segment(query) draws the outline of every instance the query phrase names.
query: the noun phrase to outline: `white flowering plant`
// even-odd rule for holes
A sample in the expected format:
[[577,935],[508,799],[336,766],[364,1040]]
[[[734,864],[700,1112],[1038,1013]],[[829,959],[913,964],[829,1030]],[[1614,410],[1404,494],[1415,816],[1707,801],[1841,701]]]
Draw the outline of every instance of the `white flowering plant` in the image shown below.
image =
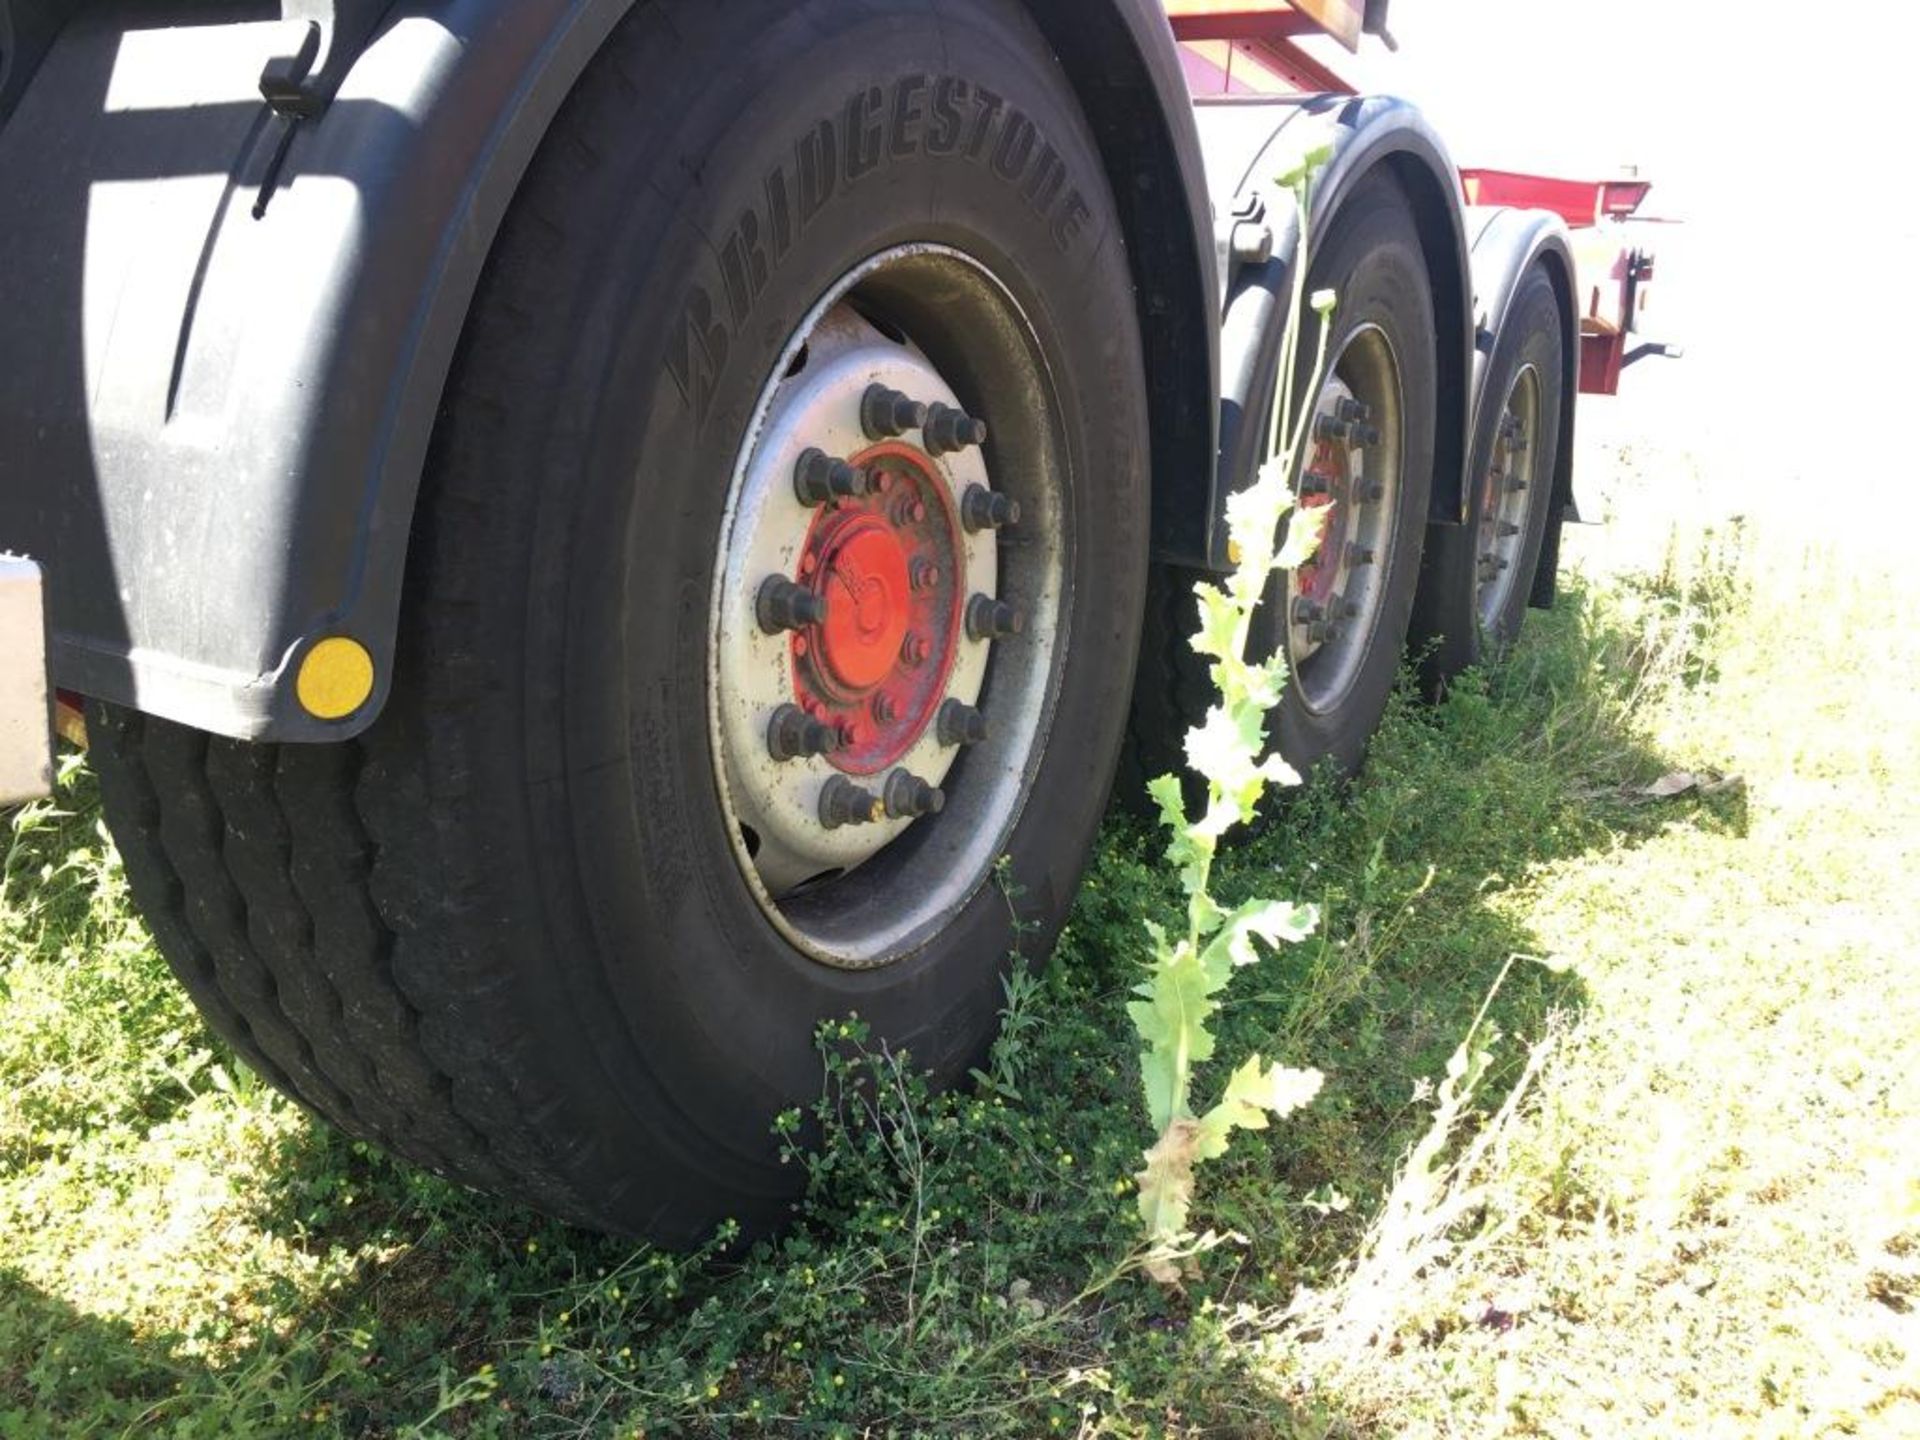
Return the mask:
[[[1316,393],[1325,363],[1327,329],[1336,301],[1330,290],[1307,295],[1309,205],[1313,178],[1331,152],[1315,149],[1276,182],[1292,194],[1299,218],[1289,321],[1282,343],[1266,456],[1253,483],[1228,498],[1230,572],[1221,584],[1198,583],[1199,628],[1190,643],[1208,663],[1218,700],[1185,740],[1186,763],[1206,783],[1203,809],[1193,817],[1178,775],[1163,775],[1149,785],[1187,901],[1184,935],[1149,922],[1152,956],[1128,1009],[1142,1042],[1141,1067],[1149,1120],[1157,1137],[1136,1180],[1147,1245],[1145,1271],[1162,1284],[1178,1285],[1198,1254],[1220,1240],[1189,1228],[1197,1164],[1224,1154],[1235,1131],[1263,1129],[1313,1100],[1323,1076],[1250,1056],[1233,1071],[1219,1097],[1204,1111],[1194,1105],[1195,1068],[1215,1058],[1214,1020],[1234,972],[1258,962],[1261,942],[1273,946],[1305,939],[1319,924],[1315,906],[1262,898],[1226,910],[1210,893],[1213,866],[1222,840],[1234,826],[1250,822],[1269,787],[1299,784],[1299,778],[1270,744],[1267,725],[1289,679],[1283,649],[1263,659],[1248,659],[1252,618],[1276,575],[1296,569],[1313,555],[1328,515],[1326,507],[1296,509],[1292,486],[1314,411],[1295,397]],[[1301,334],[1309,305],[1320,318],[1318,347],[1307,385],[1295,385]]]

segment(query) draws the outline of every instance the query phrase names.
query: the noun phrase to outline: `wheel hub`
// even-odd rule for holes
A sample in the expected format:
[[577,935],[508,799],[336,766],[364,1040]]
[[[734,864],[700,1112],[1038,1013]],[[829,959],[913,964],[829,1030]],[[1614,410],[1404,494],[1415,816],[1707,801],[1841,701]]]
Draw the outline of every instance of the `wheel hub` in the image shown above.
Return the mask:
[[1311,418],[1312,445],[1298,485],[1301,510],[1326,510],[1320,545],[1313,557],[1288,576],[1285,595],[1288,656],[1307,708],[1323,714],[1337,708],[1352,688],[1364,666],[1387,594],[1388,574],[1396,542],[1403,425],[1398,361],[1384,331],[1369,325],[1349,336],[1329,367]]
[[854,457],[869,476],[869,494],[824,508],[811,525],[799,561],[800,575],[826,603],[826,620],[791,639],[793,686],[797,704],[840,734],[842,746],[826,759],[847,775],[872,775],[901,760],[925,732],[945,698],[959,648],[966,546],[946,484],[923,453],[904,443],[888,443]]
[[1495,629],[1518,583],[1532,505],[1538,503],[1536,458],[1540,410],[1540,381],[1537,371],[1529,364],[1517,373],[1501,411],[1493,439],[1489,465],[1481,479],[1480,514],[1476,563],[1477,612],[1483,629]]

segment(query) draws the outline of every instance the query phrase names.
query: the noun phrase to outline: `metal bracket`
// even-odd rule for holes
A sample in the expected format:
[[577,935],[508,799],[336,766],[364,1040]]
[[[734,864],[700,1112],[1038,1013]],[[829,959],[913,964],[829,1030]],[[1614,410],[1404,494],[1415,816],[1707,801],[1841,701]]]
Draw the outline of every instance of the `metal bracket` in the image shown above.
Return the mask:
[[321,28],[317,21],[309,21],[305,35],[297,51],[291,56],[276,57],[268,61],[259,78],[259,89],[266,102],[275,113],[291,120],[316,117],[325,109],[326,100],[319,90],[308,83],[321,43]]
[[1632,365],[1643,359],[1657,357],[1681,359],[1685,356],[1684,346],[1663,342],[1646,342],[1637,345],[1626,351],[1621,360],[1622,369]]

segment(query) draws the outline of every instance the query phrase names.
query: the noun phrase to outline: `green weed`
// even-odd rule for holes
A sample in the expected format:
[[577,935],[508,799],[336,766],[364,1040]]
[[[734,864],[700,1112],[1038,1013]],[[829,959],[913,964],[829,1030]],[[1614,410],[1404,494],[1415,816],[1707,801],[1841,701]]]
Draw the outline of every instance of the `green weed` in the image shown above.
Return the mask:
[[[1115,814],[1053,963],[1009,984],[1010,1027],[974,1085],[939,1095],[852,1022],[827,1034],[820,1099],[788,1124],[807,1189],[786,1235],[678,1257],[573,1231],[419,1173],[319,1126],[250,1077],[200,1026],[132,914],[85,765],[67,757],[57,800],[7,817],[0,846],[0,1436],[780,1436],[1891,1435],[1920,1433],[1915,1255],[1920,1255],[1920,1085],[1909,1055],[1920,1020],[1910,937],[1920,933],[1920,758],[1909,709],[1920,682],[1910,583],[1755,526],[1676,549],[1649,573],[1607,574],[1593,536],[1557,610],[1531,618],[1515,654],[1431,707],[1397,701],[1360,780],[1344,796],[1312,783],[1217,858],[1211,887],[1225,909],[1277,892],[1318,906],[1321,928],[1244,969],[1216,1025],[1218,1051],[1323,1072],[1325,1089],[1266,1144],[1236,1146],[1211,1164],[1206,1211],[1228,1241],[1182,1295],[1116,1268],[1136,1245],[1140,1074],[1127,1013],[1143,917],[1181,926],[1187,899],[1148,828]],[[1648,783],[1679,769],[1742,776],[1745,787],[1656,801]],[[1217,1091],[1230,1067],[1206,1061],[1195,1084]]]

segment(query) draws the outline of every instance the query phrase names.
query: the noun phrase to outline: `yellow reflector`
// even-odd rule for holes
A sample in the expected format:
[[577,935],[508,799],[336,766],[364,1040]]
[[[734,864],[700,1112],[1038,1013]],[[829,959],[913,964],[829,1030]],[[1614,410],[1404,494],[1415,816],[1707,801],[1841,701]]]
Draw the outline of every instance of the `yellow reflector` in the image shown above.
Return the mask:
[[356,641],[343,637],[330,637],[317,643],[302,660],[297,677],[296,690],[298,701],[308,713],[322,720],[344,719],[360,709],[373,694],[375,675],[373,661],[368,651]]

